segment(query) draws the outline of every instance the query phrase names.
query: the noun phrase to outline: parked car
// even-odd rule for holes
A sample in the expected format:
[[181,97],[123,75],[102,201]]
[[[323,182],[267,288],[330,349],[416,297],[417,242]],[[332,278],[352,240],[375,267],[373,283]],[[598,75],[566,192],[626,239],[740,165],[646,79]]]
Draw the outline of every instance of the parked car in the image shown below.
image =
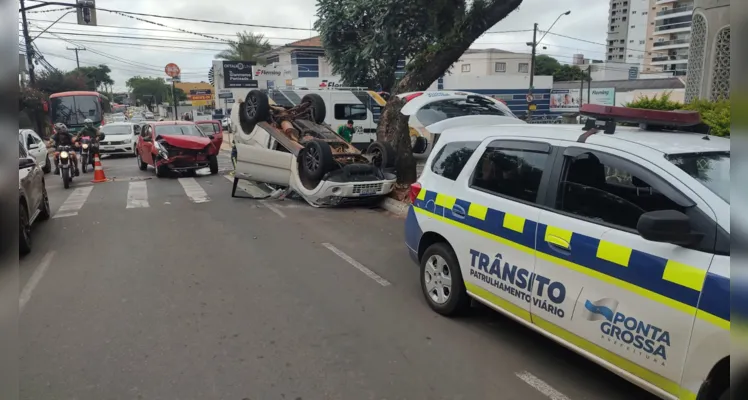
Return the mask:
[[324,100],[315,93],[305,95],[299,104],[289,108],[270,105],[267,95],[259,90],[251,90],[246,97],[234,105],[232,115],[235,132],[235,146],[237,153],[235,177],[285,188],[290,188],[314,207],[326,207],[354,203],[373,203],[391,192],[397,179],[393,171],[395,157],[394,149],[387,143],[371,142],[366,155],[346,141],[324,123],[326,110]]
[[132,122],[115,122],[102,126],[100,129],[101,133],[105,135],[104,139],[100,143],[99,154],[115,154],[135,156],[137,140],[140,128],[140,125]]
[[[589,118],[583,129],[576,125],[509,124],[485,126],[466,126],[443,130],[417,183],[410,187],[411,206],[405,221],[405,241],[408,252],[419,268],[420,287],[426,303],[434,312],[450,317],[468,309],[472,299],[502,313],[664,399],[704,399],[725,400],[729,398],[731,349],[730,344],[730,139],[705,135],[709,128],[700,122],[699,113],[644,110],[585,104],[580,111]],[[624,121],[637,127],[616,125]]]
[[476,93],[459,91],[424,91],[404,93],[397,96],[407,102],[400,111],[404,115],[409,116],[410,135],[414,153],[420,158],[426,158],[438,140],[439,135],[434,133],[428,127],[437,123],[449,121],[450,126],[471,125],[485,121],[490,121],[494,117],[510,118],[516,122],[521,122],[504,103],[494,98]]
[[35,159],[29,155],[23,142],[19,141],[19,253],[26,254],[30,252],[32,247],[31,233],[33,224],[37,221],[49,220],[51,213],[45,184],[44,173],[37,163]]
[[144,115],[146,120],[154,120],[155,118],[154,114],[151,112],[146,112]]
[[144,125],[137,142],[137,163],[140,170],[146,171],[149,165],[153,167],[158,177],[164,177],[171,171],[193,174],[196,170],[208,167],[211,174],[218,174],[218,162],[217,158],[222,139],[216,135],[204,132],[192,121],[164,121],[162,122],[150,122]]
[[216,120],[209,120],[205,121],[195,121],[195,124],[205,133],[213,136],[212,141],[218,148],[220,150],[222,144],[223,138],[223,134],[224,130],[220,121]]
[[230,117],[225,117],[221,120],[222,128],[225,130],[231,132],[231,121]]
[[50,159],[49,152],[46,144],[38,134],[32,130],[28,129],[19,129],[19,139],[24,146],[28,154],[35,159],[37,165],[41,166],[43,171],[45,174],[51,172],[52,163]]

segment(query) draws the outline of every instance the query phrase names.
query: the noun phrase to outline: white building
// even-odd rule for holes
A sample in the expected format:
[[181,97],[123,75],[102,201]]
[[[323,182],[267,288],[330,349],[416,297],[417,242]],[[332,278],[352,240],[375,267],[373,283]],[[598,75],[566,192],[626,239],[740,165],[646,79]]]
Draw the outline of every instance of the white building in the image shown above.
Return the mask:
[[693,25],[691,37],[685,100],[687,102],[700,98],[714,100],[730,98],[730,0],[696,0],[693,16]]

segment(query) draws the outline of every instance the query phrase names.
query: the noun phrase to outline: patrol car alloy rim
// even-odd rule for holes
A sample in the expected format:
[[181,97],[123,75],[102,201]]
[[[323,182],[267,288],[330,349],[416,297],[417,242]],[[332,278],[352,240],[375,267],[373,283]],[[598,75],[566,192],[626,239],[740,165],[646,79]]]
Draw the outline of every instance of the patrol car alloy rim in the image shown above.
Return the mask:
[[449,299],[451,295],[452,281],[452,275],[449,265],[443,257],[439,255],[432,255],[428,260],[425,267],[423,277],[428,295],[433,302],[440,305],[445,304]]
[[257,114],[257,109],[258,107],[257,102],[258,100],[253,96],[249,96],[249,98],[246,104],[247,111],[247,115],[251,118],[255,118]]

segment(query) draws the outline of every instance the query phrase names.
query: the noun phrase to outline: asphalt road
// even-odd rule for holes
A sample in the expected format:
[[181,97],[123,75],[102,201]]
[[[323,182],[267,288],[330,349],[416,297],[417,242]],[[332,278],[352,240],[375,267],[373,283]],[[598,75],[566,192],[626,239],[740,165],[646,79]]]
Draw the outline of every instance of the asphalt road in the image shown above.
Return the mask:
[[460,399],[583,400],[652,399],[648,394],[547,339],[498,314],[479,307],[468,318],[448,319],[431,312],[421,295],[417,269],[404,252],[402,220],[383,211],[367,209],[313,209],[298,201],[260,201],[230,198],[231,182],[223,176],[201,176],[194,178],[155,178],[153,171],[138,171],[133,158],[102,160],[110,182],[92,185],[90,173],[65,191],[55,176],[47,175],[53,218],[34,228],[34,251],[21,260],[20,371],[21,399],[231,399]]

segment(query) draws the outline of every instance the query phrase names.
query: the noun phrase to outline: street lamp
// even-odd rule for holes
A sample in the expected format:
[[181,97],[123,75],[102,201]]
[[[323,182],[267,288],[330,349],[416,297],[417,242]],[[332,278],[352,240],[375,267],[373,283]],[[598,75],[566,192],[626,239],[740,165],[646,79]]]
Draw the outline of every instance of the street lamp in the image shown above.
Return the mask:
[[559,15],[550,27],[544,34],[538,42],[536,39],[538,28],[538,24],[536,23],[534,24],[533,35],[533,41],[526,44],[532,47],[531,57],[530,74],[530,78],[528,96],[528,102],[527,121],[529,121],[532,115],[531,101],[534,83],[535,64],[536,58],[536,50],[538,43],[542,41],[543,39],[553,27],[560,18],[565,15],[568,15],[572,12],[569,10]]

